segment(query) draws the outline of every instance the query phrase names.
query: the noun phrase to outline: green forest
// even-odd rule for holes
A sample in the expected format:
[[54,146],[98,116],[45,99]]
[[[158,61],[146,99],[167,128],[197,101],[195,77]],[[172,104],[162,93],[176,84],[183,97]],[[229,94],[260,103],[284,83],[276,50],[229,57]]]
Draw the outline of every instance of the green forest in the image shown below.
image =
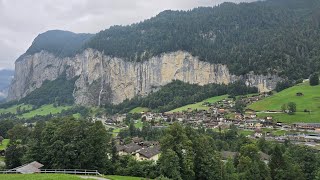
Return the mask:
[[78,53],[80,48],[82,47],[84,43],[90,39],[93,35],[94,34],[78,34],[66,31],[56,30],[51,30],[44,33],[38,35],[35,39],[32,44],[26,52],[25,54],[20,57],[19,57],[17,61],[22,60],[23,57],[27,55],[34,54],[42,51],[43,50],[47,51],[54,54],[55,56],[60,57],[68,57],[73,56],[77,53]]
[[253,71],[258,74],[275,73],[293,79],[297,79],[308,76],[320,67],[320,54],[319,50],[320,44],[318,40],[320,37],[320,4],[318,0],[305,0],[302,4],[300,0],[270,0],[260,2],[235,4],[231,3],[224,3],[215,7],[207,7],[197,8],[190,11],[164,11],[155,17],[133,25],[127,26],[114,26],[106,30],[99,33],[86,43],[86,47],[97,49],[111,56],[122,57],[130,61],[141,61],[165,52],[183,50],[191,53],[195,56],[199,56],[201,60],[207,61],[213,63],[218,63],[227,64],[231,72],[237,75],[244,74]]

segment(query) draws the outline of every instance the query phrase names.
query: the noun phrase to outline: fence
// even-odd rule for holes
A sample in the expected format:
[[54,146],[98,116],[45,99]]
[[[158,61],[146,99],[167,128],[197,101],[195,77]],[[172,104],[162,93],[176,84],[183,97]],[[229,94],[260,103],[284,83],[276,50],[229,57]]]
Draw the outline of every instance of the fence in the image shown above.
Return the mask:
[[[67,174],[84,175],[92,175],[101,176],[101,174],[97,171],[99,170],[89,170],[71,169],[40,169],[40,172],[34,172],[37,173],[42,173],[47,174],[51,173],[62,174]],[[21,173],[21,172],[14,170],[3,170],[5,171],[0,171],[0,174],[17,174]]]

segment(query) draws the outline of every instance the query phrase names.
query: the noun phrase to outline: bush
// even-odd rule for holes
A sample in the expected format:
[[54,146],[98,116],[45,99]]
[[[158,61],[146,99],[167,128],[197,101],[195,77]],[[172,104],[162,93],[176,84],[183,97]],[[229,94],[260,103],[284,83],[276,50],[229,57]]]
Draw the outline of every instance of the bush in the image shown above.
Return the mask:
[[314,73],[310,75],[309,82],[311,86],[314,86],[319,85],[319,74],[318,73]]

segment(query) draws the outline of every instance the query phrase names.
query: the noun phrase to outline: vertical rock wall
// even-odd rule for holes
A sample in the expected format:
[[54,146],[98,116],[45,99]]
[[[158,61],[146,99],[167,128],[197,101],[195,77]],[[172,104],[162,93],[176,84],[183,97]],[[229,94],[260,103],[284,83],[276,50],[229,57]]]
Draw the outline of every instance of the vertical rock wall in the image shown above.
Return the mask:
[[160,87],[169,83],[173,80],[179,80],[194,84],[204,85],[209,83],[226,84],[241,79],[245,79],[248,85],[258,87],[260,91],[268,91],[273,89],[277,82],[281,80],[279,77],[271,75],[266,76],[262,75],[255,75],[251,73],[244,76],[231,75],[226,65],[218,64],[212,64],[202,61],[188,53],[180,51],[162,54],[161,56],[154,57],[144,62],[129,62],[122,59],[106,56],[100,52],[91,49],[87,49],[82,53],[70,58],[58,58],[44,51],[31,56],[25,56],[24,59],[16,62],[16,69],[15,76],[10,88],[8,98],[11,100],[22,98],[35,89],[40,87],[45,80],[53,80],[65,72],[68,78],[78,77],[75,83],[74,95],[76,104],[87,105],[98,105],[108,103],[118,104],[137,95],[146,95],[153,91],[157,91]]

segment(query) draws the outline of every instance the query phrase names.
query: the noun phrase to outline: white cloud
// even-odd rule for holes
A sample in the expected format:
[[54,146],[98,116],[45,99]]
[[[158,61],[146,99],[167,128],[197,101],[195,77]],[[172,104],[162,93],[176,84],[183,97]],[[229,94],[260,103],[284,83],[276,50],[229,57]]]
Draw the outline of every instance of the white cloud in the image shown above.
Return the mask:
[[[0,0],[0,68],[13,68],[14,62],[31,44],[33,40],[38,34],[48,30],[55,29],[69,30],[75,32],[84,32],[95,33],[114,25],[119,24],[124,25],[138,22],[156,15],[160,12],[168,9],[181,10],[185,10],[200,6],[213,6],[226,0],[137,0],[63,0]],[[254,0],[229,0],[234,2],[249,1]]]

